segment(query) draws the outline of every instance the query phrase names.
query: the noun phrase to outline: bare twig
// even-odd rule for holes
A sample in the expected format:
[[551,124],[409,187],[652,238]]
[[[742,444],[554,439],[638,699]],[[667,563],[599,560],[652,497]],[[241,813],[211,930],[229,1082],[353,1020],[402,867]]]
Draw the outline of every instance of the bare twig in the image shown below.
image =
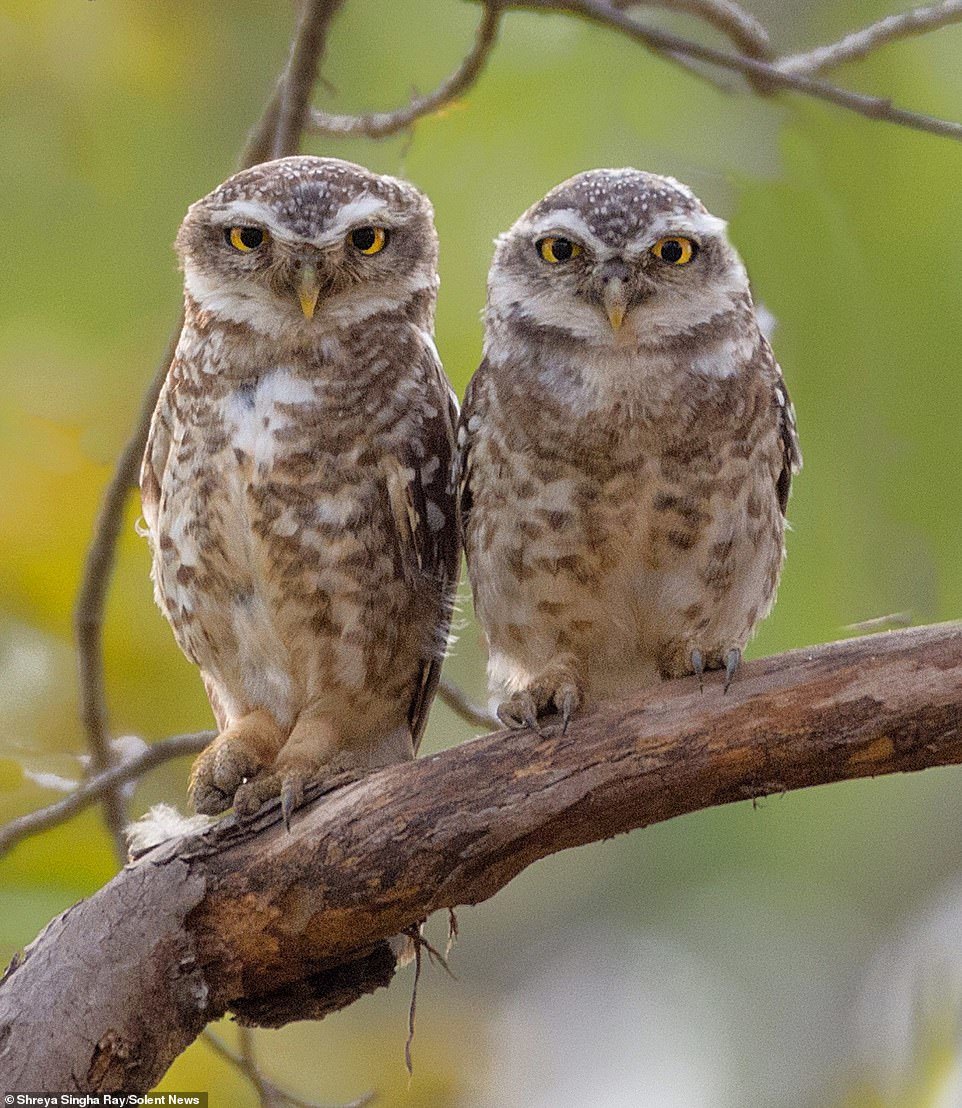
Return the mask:
[[[94,776],[88,778],[75,790],[57,802],[14,819],[0,826],[0,857],[23,839],[64,822],[111,793],[119,793],[121,786],[138,779],[149,771],[175,758],[198,754],[215,736],[215,732],[202,732],[172,737],[152,744],[135,757],[114,764]],[[126,840],[124,840],[124,859],[126,859]]]
[[438,697],[463,719],[474,726],[487,730],[495,729],[501,726],[495,715],[484,708],[476,704],[454,683],[442,678],[438,687]]
[[635,6],[659,7],[693,16],[701,20],[727,36],[740,52],[750,56],[770,60],[773,56],[768,32],[754,16],[739,5],[728,0],[612,0],[611,7],[623,10]]
[[[395,963],[384,942],[440,909],[489,899],[530,864],[550,854],[716,805],[822,784],[962,763],[962,623],[912,629],[822,646],[747,663],[727,695],[711,680],[702,696],[695,678],[665,683],[626,699],[597,704],[562,730],[500,732],[413,762],[393,766],[326,793],[300,811],[287,832],[275,802],[241,828],[229,817],[204,832],[159,846],[49,925],[0,986],[0,1088],[54,1089],[149,1088],[208,1022],[232,1008],[247,1022],[274,1025],[336,1010],[390,980]],[[106,948],[122,950],[125,956],[104,960]]]
[[413,97],[407,105],[394,111],[357,115],[332,114],[312,108],[307,126],[315,133],[333,136],[364,136],[377,139],[392,135],[409,127],[419,119],[439,111],[459,98],[477,81],[496,42],[501,12],[499,3],[487,0],[472,48],[455,71],[429,94]]
[[859,634],[877,633],[881,631],[886,631],[901,627],[907,627],[912,625],[914,616],[911,610],[892,613],[859,621],[847,625],[842,629],[847,632]]
[[604,0],[504,0],[506,9],[573,15],[617,31],[654,51],[704,62],[727,71],[762,80],[773,88],[790,90],[831,103],[868,119],[896,124],[962,142],[962,124],[897,107],[888,99],[857,93],[806,75],[784,72],[778,65],[740,54],[733,54],[636,21]]
[[838,41],[809,51],[780,59],[776,64],[783,72],[795,74],[814,74],[861,58],[889,43],[920,35],[953,23],[962,22],[962,0],[945,0],[945,2],[889,16],[863,29],[850,33]]
[[[102,773],[114,764],[114,756],[110,745],[109,722],[104,678],[103,629],[107,592],[114,565],[116,548],[128,495],[136,484],[154,406],[174,353],[180,330],[179,322],[142,402],[139,417],[119,459],[104,496],[86,559],[74,612],[79,674],[80,713],[92,757],[91,768],[94,773]],[[127,855],[123,829],[127,821],[124,800],[118,788],[110,787],[101,793],[105,819],[121,864]]]
[[[257,1094],[263,1108],[326,1108],[321,1104],[301,1098],[266,1079],[260,1070],[253,1052],[253,1034],[250,1028],[238,1026],[240,1051],[235,1051],[209,1030],[204,1033],[204,1039],[211,1048],[226,1061],[238,1069],[250,1082]],[[339,1108],[363,1108],[374,1101],[376,1095],[372,1092]]]
[[317,79],[318,69],[322,60],[331,20],[342,5],[343,0],[305,0],[300,19],[292,44],[289,61],[280,83],[281,91],[272,146],[272,157],[283,157],[296,152],[308,120],[310,97]]
[[[408,1015],[408,1032],[404,1048],[405,1065],[409,1075],[413,1076],[413,1061],[412,1050],[416,1024],[417,996],[422,970],[422,960],[421,945],[416,941],[414,945],[415,969]],[[413,930],[418,931],[417,926]],[[407,934],[411,934],[410,929]]]
[[[695,17],[725,34],[740,52],[748,56],[769,61],[774,57],[767,31],[754,16],[730,0],[612,0],[612,7],[626,9],[635,6],[661,7]],[[704,79],[710,79],[721,91],[732,92],[734,87],[680,53],[663,52],[676,64]],[[770,84],[757,77],[749,77],[748,81],[758,94],[765,95],[772,91]]]

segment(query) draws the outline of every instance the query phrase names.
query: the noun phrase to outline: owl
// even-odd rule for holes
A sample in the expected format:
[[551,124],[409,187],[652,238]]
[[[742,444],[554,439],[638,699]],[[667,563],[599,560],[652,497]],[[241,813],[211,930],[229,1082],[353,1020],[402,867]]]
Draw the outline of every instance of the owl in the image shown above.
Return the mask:
[[745,268],[726,237],[725,228],[682,183],[630,168],[586,171],[555,187],[498,239],[488,285],[483,362],[470,383],[460,418],[457,468],[463,535],[476,612],[488,644],[490,691],[505,725],[537,727],[542,716],[560,713],[564,724],[586,700],[611,697],[666,679],[722,668],[728,687],[751,633],[773,604],[784,556],[785,513],[792,476],[801,463],[793,410],[778,366],[757,321]]
[[414,757],[437,685],[460,558],[454,495],[450,484],[457,406],[432,340],[437,284],[437,240],[430,201],[411,184],[336,159],[301,156],[268,162],[235,175],[190,208],[175,241],[184,274],[185,324],[152,420],[140,481],[156,597],[184,654],[199,667],[220,733],[193,765],[188,792],[198,813],[215,814],[233,805],[242,816],[280,794],[285,820],[301,800],[306,781],[341,769],[364,770]]

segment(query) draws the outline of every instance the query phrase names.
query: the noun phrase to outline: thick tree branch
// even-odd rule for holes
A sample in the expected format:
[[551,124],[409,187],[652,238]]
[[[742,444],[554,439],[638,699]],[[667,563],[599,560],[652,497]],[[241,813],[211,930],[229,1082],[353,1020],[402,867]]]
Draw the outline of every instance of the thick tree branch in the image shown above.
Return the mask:
[[[248,1022],[276,1026],[292,1018],[317,1017],[390,980],[395,961],[384,942],[441,908],[485,901],[531,863],[549,854],[712,806],[824,783],[962,762],[962,623],[892,632],[748,663],[726,696],[715,680],[700,694],[695,679],[671,682],[621,702],[602,703],[575,720],[567,731],[497,733],[414,763],[396,766],[327,792],[295,817],[289,834],[271,805],[243,829],[229,818],[206,833],[163,845],[95,894],[51,923],[0,987],[0,1089],[146,1090],[210,1020],[233,1008]],[[101,957],[107,944],[117,957]]]
[[304,0],[301,16],[292,44],[288,66],[280,81],[280,98],[271,155],[276,158],[296,153],[307,122],[310,109],[309,103],[323,56],[331,20],[343,4],[343,0]]

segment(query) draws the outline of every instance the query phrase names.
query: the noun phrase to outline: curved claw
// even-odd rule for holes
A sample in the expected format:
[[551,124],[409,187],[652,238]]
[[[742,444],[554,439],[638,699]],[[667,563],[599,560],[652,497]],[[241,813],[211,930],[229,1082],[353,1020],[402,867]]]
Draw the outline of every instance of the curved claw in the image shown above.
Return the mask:
[[303,803],[304,785],[303,779],[298,776],[291,775],[284,778],[280,791],[282,816],[286,830],[290,833],[291,827],[291,815]]
[[497,717],[502,724],[508,729],[515,730],[521,729],[523,725],[521,719],[514,716],[506,702],[497,707],[496,712]]
[[704,680],[705,666],[703,654],[698,650],[692,650],[690,657],[693,672],[698,676],[700,692],[704,694]]
[[737,648],[733,648],[726,653],[725,668],[726,678],[723,692],[727,693],[741,661],[741,650]]
[[527,693],[517,693],[509,700],[499,705],[496,711],[498,718],[507,728],[516,730],[524,728],[530,728],[539,734],[543,733],[538,720],[537,707],[533,698]]
[[567,685],[561,691],[560,698],[556,693],[555,702],[561,713],[562,719],[562,734],[566,733],[571,720],[575,712],[582,706],[582,696],[579,689],[573,685]]

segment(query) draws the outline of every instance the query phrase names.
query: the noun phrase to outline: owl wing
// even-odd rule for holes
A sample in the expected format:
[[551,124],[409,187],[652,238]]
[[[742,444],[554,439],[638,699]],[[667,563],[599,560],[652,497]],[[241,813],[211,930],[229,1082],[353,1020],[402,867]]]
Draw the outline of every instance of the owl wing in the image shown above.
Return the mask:
[[472,475],[472,428],[480,422],[483,391],[479,384],[487,370],[487,361],[483,361],[469,383],[459,417],[456,434],[456,452],[453,470],[453,488],[458,504],[458,523],[462,543],[467,554],[470,516],[473,504],[471,483]]
[[780,371],[778,373],[774,388],[774,397],[777,408],[778,426],[782,451],[782,466],[776,482],[777,494],[782,515],[786,514],[793,475],[799,472],[802,466],[802,457],[798,437],[795,411]]
[[143,515],[151,544],[157,551],[159,544],[158,521],[162,487],[172,443],[174,414],[171,405],[171,386],[169,376],[161,390],[151,421],[140,473],[140,485]]
[[407,580],[427,586],[435,593],[440,615],[432,650],[423,660],[410,704],[408,717],[415,753],[418,748],[440,677],[460,565],[460,542],[457,525],[456,503],[451,484],[458,410],[457,401],[431,345],[426,350],[429,378],[434,386],[431,392],[438,402],[433,415],[425,419],[419,436],[407,446],[403,455],[393,459],[388,476],[388,491],[400,542],[402,572]]

